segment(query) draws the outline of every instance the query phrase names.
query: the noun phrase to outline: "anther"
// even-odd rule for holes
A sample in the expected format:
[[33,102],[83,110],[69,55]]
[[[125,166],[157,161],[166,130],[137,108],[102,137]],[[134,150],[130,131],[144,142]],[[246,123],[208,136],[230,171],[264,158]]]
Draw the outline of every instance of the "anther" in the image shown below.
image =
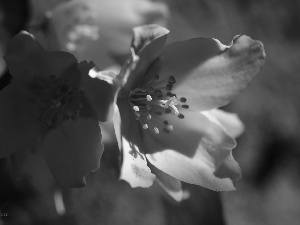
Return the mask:
[[137,111],[135,112],[139,111],[139,107],[138,106],[135,106],[133,107],[134,111]]
[[166,90],[169,91],[171,91],[173,87],[173,85],[171,84],[167,84],[166,86]]
[[172,125],[168,125],[167,128],[169,131],[173,131],[173,126]]
[[184,117],[184,115],[183,114],[179,114],[178,117],[178,118],[183,119]]
[[169,76],[169,83],[171,84],[175,84],[176,82],[176,80],[174,76]]
[[143,129],[148,129],[148,125],[146,124],[144,124],[143,127]]
[[148,114],[147,117],[148,120],[151,120],[151,114]]
[[147,100],[148,101],[152,101],[152,97],[149,95],[146,96]]
[[159,129],[156,127],[154,127],[154,130],[155,134],[159,134]]
[[182,97],[181,99],[180,97],[180,102],[186,103],[185,102],[188,100],[186,98]]

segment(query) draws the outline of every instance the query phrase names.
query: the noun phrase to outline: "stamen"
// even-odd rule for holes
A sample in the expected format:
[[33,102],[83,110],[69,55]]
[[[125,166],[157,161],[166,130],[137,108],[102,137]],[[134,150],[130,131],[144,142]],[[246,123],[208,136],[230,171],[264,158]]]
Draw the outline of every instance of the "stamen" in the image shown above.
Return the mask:
[[170,105],[170,106],[174,111],[175,115],[179,115],[180,113],[176,107],[175,105]]
[[167,128],[169,131],[173,131],[173,126],[172,125],[168,125]]
[[171,91],[173,87],[173,85],[171,84],[167,84],[166,86],[166,90],[169,91]]
[[171,76],[169,76],[169,83],[171,84],[175,84],[176,82],[176,81],[175,77]]
[[147,100],[148,101],[152,101],[152,97],[149,95],[146,96]]
[[81,109],[83,105],[80,100],[83,92],[78,89],[77,87],[73,87],[69,81],[61,78],[54,75],[49,75],[47,79],[41,80],[34,76],[32,84],[33,90],[38,99],[34,99],[30,98],[29,101],[33,103],[38,103],[38,107],[40,114],[38,119],[46,124],[51,128],[56,128],[64,121],[71,119],[75,121],[78,117]]
[[183,114],[179,114],[178,117],[178,118],[183,119],[184,117],[184,115]]
[[[170,133],[174,128],[168,121],[163,119],[163,118],[167,116],[162,114],[169,114],[173,113],[179,118],[183,119],[185,117],[178,111],[178,105],[188,110],[189,106],[185,104],[179,104],[179,99],[177,99],[176,93],[171,92],[176,82],[175,76],[170,76],[166,78],[160,80],[159,74],[155,74],[153,77],[149,76],[147,80],[143,80],[140,86],[130,91],[129,100],[132,105],[133,113],[135,114],[135,118],[141,125],[144,130],[150,128],[154,130],[155,134],[159,134],[161,130],[165,133]],[[186,102],[186,98],[180,98],[180,103],[181,102]],[[133,57],[134,59],[134,50],[132,50]]]
[[181,99],[180,97],[180,102],[186,103],[185,102],[187,101],[186,98],[182,97]]

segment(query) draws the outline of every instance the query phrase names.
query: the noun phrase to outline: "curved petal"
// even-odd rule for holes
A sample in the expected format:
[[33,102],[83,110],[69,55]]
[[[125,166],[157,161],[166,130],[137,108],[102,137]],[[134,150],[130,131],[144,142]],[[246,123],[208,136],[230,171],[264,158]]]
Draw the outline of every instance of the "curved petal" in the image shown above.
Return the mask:
[[77,60],[72,54],[65,52],[48,52],[44,50],[41,46],[34,38],[31,34],[25,31],[22,31],[12,39],[8,45],[7,52],[4,58],[7,64],[10,73],[15,77],[15,81],[26,83],[31,82],[33,77],[47,77],[50,75],[55,75],[59,76],[63,75],[63,72],[68,69],[77,64]]
[[145,156],[143,155],[145,154],[140,153],[138,146],[127,140],[126,138],[122,137],[122,164],[121,168],[120,179],[124,180],[128,182],[132,188],[139,187],[151,187],[155,179],[155,175],[151,173],[150,169],[147,165],[147,161]]
[[132,47],[137,55],[144,47],[148,45],[154,40],[157,38],[169,33],[169,32],[170,31],[165,28],[155,24],[152,24],[148,25],[140,26],[133,28],[134,37],[133,35]]
[[81,187],[86,185],[85,177],[91,172],[98,170],[100,166],[100,160],[103,150],[103,146],[101,143],[101,131],[97,121],[92,119],[88,119],[79,117],[76,121],[69,120],[64,122],[59,128],[51,130],[44,139],[40,147],[45,153],[46,161],[55,179],[64,186],[69,187]]
[[[141,81],[152,63],[160,56],[166,41],[169,30],[160,26],[156,25],[148,25],[135,28],[134,33],[133,45],[133,49],[140,50],[134,54],[137,54],[139,60],[136,66],[130,73],[125,86],[126,89],[130,89],[136,87]],[[132,64],[125,64],[124,68],[122,68],[121,74],[126,72],[126,71],[131,69]]]
[[155,179],[155,175],[151,173],[151,171],[147,165],[146,157],[141,153],[139,148],[141,145],[141,135],[137,121],[133,118],[129,109],[129,105],[126,101],[118,101],[118,107],[116,107],[113,121],[117,140],[122,156],[122,163],[121,170],[120,179],[127,181],[131,187],[150,187]]
[[[116,73],[112,71],[96,71],[95,67],[91,70],[90,63],[89,65],[86,61],[82,61],[79,65],[81,72],[81,82],[80,87],[89,101],[91,105],[95,110],[99,120],[103,122],[107,121],[112,119],[115,102],[117,92],[119,88],[114,82],[113,76],[116,76]],[[111,75],[111,81],[109,79]]]
[[[174,115],[167,116],[163,115],[158,120],[162,121],[167,120],[169,125],[173,125],[173,130],[169,132],[161,132],[157,134],[150,130],[144,131],[144,147],[147,153],[146,156],[150,163],[159,169],[175,178],[188,183],[200,185],[209,189],[219,191],[225,191],[234,190],[235,182],[240,179],[241,173],[238,165],[232,156],[231,151],[235,146],[235,142],[224,130],[219,124],[211,120],[204,115],[200,113],[193,112],[186,110],[183,120]],[[159,130],[163,130],[163,126],[159,127],[158,122],[153,121],[157,126]]]
[[166,193],[176,201],[179,202],[188,198],[189,198],[189,194],[187,191],[183,191],[181,181],[171,176],[152,166],[153,167],[150,167],[152,171],[156,176],[156,180],[157,182]]
[[0,141],[1,145],[0,150],[0,158],[4,157],[15,151],[23,150],[28,150],[32,148],[38,144],[42,138],[45,133],[43,124],[38,121],[39,115],[38,106],[30,102],[31,95],[28,89],[12,84],[3,89],[0,93]]
[[225,128],[226,132],[231,136],[235,138],[239,136],[244,132],[245,128],[244,124],[242,122],[239,118],[237,114],[233,113],[226,112],[222,110],[218,109],[214,109],[209,111],[203,112],[201,113],[207,113],[204,115],[208,116],[212,116],[219,121],[221,125]]
[[164,50],[160,58],[156,61],[146,75],[151,77],[157,73],[163,79],[173,75],[176,80],[172,92],[178,96],[187,98],[191,109],[198,111],[213,109],[225,105],[231,101],[240,91],[246,87],[257,74],[263,66],[265,59],[265,55],[264,48],[261,42],[252,40],[249,36],[239,36],[234,38],[232,45],[230,47],[222,45],[218,40],[205,38],[199,38],[175,43],[167,46]]

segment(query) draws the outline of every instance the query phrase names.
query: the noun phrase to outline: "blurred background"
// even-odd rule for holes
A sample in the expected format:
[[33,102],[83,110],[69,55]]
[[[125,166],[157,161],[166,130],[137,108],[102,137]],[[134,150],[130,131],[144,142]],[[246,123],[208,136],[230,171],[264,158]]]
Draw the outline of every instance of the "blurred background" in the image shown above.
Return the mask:
[[[300,114],[300,28],[300,0],[242,0],[184,0],[149,1],[145,0],[92,0],[88,1],[30,0],[0,0],[0,90],[12,80],[2,60],[8,40],[22,29],[29,30],[36,35],[40,42],[48,49],[61,49],[72,52],[80,59],[93,59],[101,69],[120,66],[128,54],[132,34],[131,27],[142,24],[157,23],[167,26],[171,32],[167,43],[197,37],[213,37],[228,45],[236,34],[245,34],[264,43],[267,56],[266,63],[262,71],[246,90],[239,95],[230,105],[226,106],[224,110],[237,113],[245,124],[246,130],[242,136],[237,139],[238,145],[233,151],[234,158],[240,163],[244,178],[238,183],[237,191],[228,193],[216,193],[197,186],[186,184],[182,187],[191,193],[191,197],[181,203],[176,203],[156,185],[148,189],[131,189],[127,183],[118,180],[118,148],[112,140],[108,140],[99,171],[90,175],[87,180],[88,186],[81,189],[64,189],[54,182],[41,154],[17,153],[8,158],[0,160],[0,224],[79,224],[105,224],[114,225],[123,224],[142,225],[146,224],[169,225],[177,224],[184,225],[202,224],[219,225],[298,225],[300,220]],[[83,6],[87,1],[97,5],[93,9]]]

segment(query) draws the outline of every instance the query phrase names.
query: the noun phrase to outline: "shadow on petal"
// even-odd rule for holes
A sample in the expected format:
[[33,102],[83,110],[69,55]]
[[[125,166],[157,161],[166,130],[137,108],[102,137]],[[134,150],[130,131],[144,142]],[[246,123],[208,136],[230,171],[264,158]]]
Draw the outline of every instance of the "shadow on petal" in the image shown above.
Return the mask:
[[59,128],[51,130],[44,139],[40,147],[45,153],[46,161],[57,182],[67,187],[81,187],[86,185],[85,178],[89,173],[98,170],[100,165],[100,160],[103,150],[103,146],[101,143],[101,132],[97,121],[92,119],[79,118],[75,121],[65,121]]

